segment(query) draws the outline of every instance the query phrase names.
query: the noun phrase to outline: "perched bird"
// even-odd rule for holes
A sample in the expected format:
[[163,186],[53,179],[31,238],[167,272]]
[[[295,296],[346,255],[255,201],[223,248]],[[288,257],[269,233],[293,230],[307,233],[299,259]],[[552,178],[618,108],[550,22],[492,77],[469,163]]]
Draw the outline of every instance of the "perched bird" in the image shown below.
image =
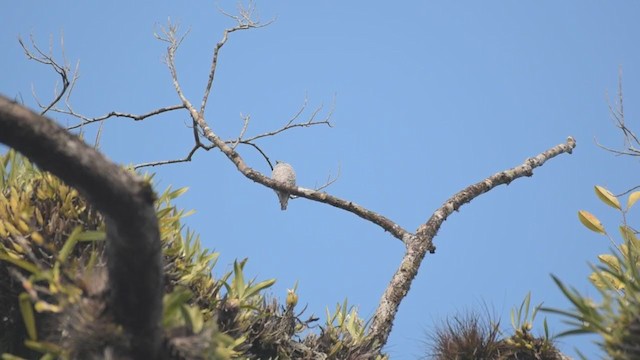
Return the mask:
[[[296,175],[291,165],[277,160],[272,172],[272,178],[277,181],[285,183],[292,186],[296,186]],[[281,206],[281,210],[286,210],[290,194],[286,192],[276,190]]]

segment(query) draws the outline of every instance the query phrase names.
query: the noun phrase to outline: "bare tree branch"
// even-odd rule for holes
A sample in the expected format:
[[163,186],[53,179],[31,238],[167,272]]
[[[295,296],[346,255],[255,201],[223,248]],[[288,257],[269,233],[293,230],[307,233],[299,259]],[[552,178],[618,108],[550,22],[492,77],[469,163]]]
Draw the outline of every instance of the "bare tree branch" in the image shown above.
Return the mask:
[[625,120],[624,105],[622,81],[622,69],[620,67],[618,77],[618,87],[616,104],[612,106],[608,100],[608,105],[610,114],[615,123],[615,126],[619,128],[623,135],[625,150],[616,150],[601,144],[594,138],[596,145],[605,150],[617,155],[640,156],[640,149],[635,148],[640,145],[640,140],[634,132],[627,125]]
[[76,113],[71,110],[65,110],[55,109],[56,112],[65,114],[73,116],[78,118],[82,120],[82,123],[68,127],[67,130],[72,130],[93,123],[103,121],[112,117],[121,117],[133,119],[135,121],[140,121],[153,116],[172,111],[182,109],[185,107],[182,104],[159,108],[151,111],[147,113],[138,115],[136,114],[125,113],[113,111],[106,114],[98,117],[90,118],[80,114]]
[[314,191],[319,191],[328,187],[334,183],[338,180],[341,174],[341,168],[342,167],[338,166],[337,173],[335,177],[333,177],[330,173],[327,178],[327,179],[323,185],[314,187]]
[[176,159],[160,161],[150,162],[135,165],[133,168],[138,169],[146,167],[153,167],[162,165],[178,163],[185,162],[190,162],[193,156],[198,149],[202,148],[208,151],[214,147],[208,147],[200,144],[196,144],[190,151],[185,158],[181,159]]
[[639,189],[640,187],[640,185],[637,185],[619,194],[614,194],[615,197],[620,197],[630,193],[635,190]]
[[559,155],[565,153],[571,154],[576,145],[575,140],[570,136],[565,143],[556,146],[532,158],[527,159],[524,163],[514,168],[497,173],[480,182],[467,187],[450,198],[423,224],[418,228],[415,234],[411,234],[406,242],[406,252],[399,267],[385,291],[375,312],[369,333],[378,341],[381,347],[386,343],[389,335],[400,303],[407,294],[427,251],[434,253],[433,240],[442,224],[454,211],[458,211],[460,207],[497,186],[510,183],[514,180],[523,177],[529,177],[533,175],[533,169],[543,165],[546,161]]
[[131,338],[133,359],[158,359],[162,335],[160,323],[162,311],[163,271],[159,230],[154,205],[154,195],[149,183],[113,163],[48,118],[43,117],[0,95],[0,141],[22,153],[41,168],[52,173],[80,192],[105,216],[107,227],[107,262],[110,288],[109,309],[113,312],[114,318]]
[[[534,168],[541,166],[549,159],[563,153],[571,153],[575,145],[574,139],[569,137],[566,143],[552,148],[533,158],[528,159],[523,165],[496,174],[479,183],[470,186],[452,197],[439,209],[431,217],[426,223],[420,226],[415,234],[409,232],[388,218],[347,200],[335,197],[324,192],[293,186],[278,182],[249,167],[235,149],[240,142],[256,147],[270,164],[268,157],[251,141],[268,136],[272,136],[291,128],[314,124],[314,119],[319,110],[314,113],[309,121],[304,124],[294,123],[303,111],[299,112],[281,129],[242,140],[250,119],[246,118],[239,139],[231,141],[225,141],[218,137],[206,121],[202,111],[198,111],[186,97],[180,86],[175,66],[175,52],[179,43],[175,35],[167,37],[170,43],[167,54],[167,62],[176,92],[184,106],[188,110],[193,121],[202,131],[203,135],[228,158],[245,177],[271,189],[285,191],[292,195],[324,203],[350,212],[381,227],[403,242],[407,249],[400,266],[383,294],[369,331],[372,338],[380,348],[387,342],[400,302],[406,297],[412,282],[427,251],[431,253],[435,252],[433,239],[441,225],[452,212],[473,199],[499,185],[508,183],[523,176],[532,176]],[[322,122],[330,125],[327,120]]]
[[255,6],[253,2],[249,2],[248,6],[242,6],[240,3],[238,10],[240,15],[232,15],[225,12],[221,8],[217,9],[226,16],[235,20],[237,24],[234,27],[225,29],[221,40],[215,46],[212,58],[207,84],[205,88],[200,108],[200,114],[204,115],[208,98],[210,94],[214,80],[216,70],[218,61],[219,50],[225,45],[231,33],[238,31],[267,26],[275,20],[270,21],[265,24],[260,24],[260,21],[253,19],[253,14],[255,10]]
[[56,86],[54,90],[54,99],[47,105],[42,104],[35,93],[35,89],[32,89],[33,96],[41,110],[40,115],[43,115],[55,106],[62,98],[73,83],[77,80],[79,63],[76,66],[76,70],[73,72],[70,81],[69,73],[71,69],[66,60],[64,53],[64,38],[62,35],[60,40],[63,62],[61,66],[53,57],[53,42],[51,38],[50,43],[49,54],[45,53],[39,48],[32,35],[30,35],[31,46],[32,46],[36,53],[32,52],[25,44],[21,38],[17,38],[24,52],[28,59],[49,66],[59,75],[62,82],[62,88],[59,93]]
[[330,121],[333,114],[333,106],[327,115],[320,120],[316,120],[317,116],[324,107],[320,106],[314,110],[309,118],[305,121],[297,122],[298,119],[306,109],[308,101],[306,97],[305,98],[304,103],[295,115],[287,121],[287,123],[277,130],[266,132],[243,140],[241,135],[237,140],[232,141],[230,140],[225,143],[232,143],[234,142],[244,144],[252,143],[256,140],[267,137],[274,136],[290,129],[309,127],[319,125],[326,125],[329,127],[333,127]]

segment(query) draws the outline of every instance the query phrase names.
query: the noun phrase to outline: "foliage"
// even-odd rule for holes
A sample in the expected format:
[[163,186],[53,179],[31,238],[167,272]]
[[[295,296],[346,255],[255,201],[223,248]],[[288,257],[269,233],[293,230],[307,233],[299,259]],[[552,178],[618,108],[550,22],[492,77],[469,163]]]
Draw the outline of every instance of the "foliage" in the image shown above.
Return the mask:
[[[0,280],[0,352],[2,359],[45,358],[77,359],[114,357],[128,346],[128,340],[121,327],[113,322],[107,305],[108,285],[104,259],[105,227],[103,219],[77,192],[50,174],[39,170],[23,157],[12,151],[0,156]],[[346,302],[330,315],[319,335],[307,331],[318,318],[311,317],[303,322],[293,311],[299,299],[294,289],[288,291],[285,306],[274,300],[268,301],[262,293],[274,283],[273,279],[259,282],[244,279],[245,260],[234,262],[233,270],[214,278],[213,269],[220,254],[202,249],[199,237],[194,232],[184,229],[181,220],[192,213],[179,210],[171,203],[187,189],[168,189],[158,197],[156,204],[165,264],[165,290],[162,324],[165,336],[165,346],[172,359],[226,359],[237,358],[260,359],[311,359],[382,358],[379,347],[365,336],[365,325],[354,308],[347,308]]]
[[511,310],[511,324],[514,331],[512,335],[505,334],[500,329],[499,321],[492,321],[489,316],[484,317],[476,313],[469,313],[462,315],[456,315],[437,328],[431,336],[429,358],[439,360],[481,359],[514,360],[518,359],[545,360],[562,359],[562,355],[553,343],[553,339],[549,335],[546,318],[543,322],[544,328],[544,336],[537,337],[532,334],[533,323],[540,308],[540,304],[531,311],[530,300],[530,294],[528,294],[523,301],[519,308]]
[[595,216],[583,210],[578,213],[580,221],[589,229],[608,238],[612,244],[611,253],[598,255],[599,265],[592,265],[593,272],[588,279],[603,298],[598,302],[587,296],[581,295],[576,289],[567,287],[561,280],[554,276],[554,280],[564,294],[574,306],[573,310],[544,309],[549,311],[561,314],[569,318],[568,322],[573,328],[560,335],[591,333],[599,335],[601,339],[598,343],[611,358],[617,360],[636,359],[640,358],[640,241],[635,230],[627,223],[627,214],[640,197],[640,192],[631,192],[623,209],[620,199],[602,186],[595,186],[595,192],[600,200],[621,213],[623,223],[618,227],[621,239],[618,243]]

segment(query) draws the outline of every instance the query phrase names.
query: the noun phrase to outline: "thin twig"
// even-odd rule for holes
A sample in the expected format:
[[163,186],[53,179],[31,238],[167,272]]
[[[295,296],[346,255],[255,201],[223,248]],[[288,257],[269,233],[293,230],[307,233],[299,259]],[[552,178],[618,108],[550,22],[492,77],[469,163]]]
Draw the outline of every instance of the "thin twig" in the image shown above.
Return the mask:
[[139,114],[141,115],[126,113],[113,111],[106,114],[98,117],[90,118],[75,112],[58,109],[54,111],[61,113],[71,115],[78,118],[82,120],[82,123],[68,127],[67,129],[70,130],[74,129],[93,123],[103,121],[112,117],[120,117],[129,118],[135,121],[140,121],[150,117],[175,110],[184,109],[184,106],[181,104],[164,107],[156,109],[144,114]]
[[238,144],[242,139],[248,128],[248,127],[250,120],[250,115],[245,116],[241,114],[240,116],[242,117],[243,121],[243,126],[239,135],[236,140],[236,141],[233,142],[232,147],[234,149],[236,148]]
[[335,178],[334,176],[333,178],[331,174],[328,175],[327,179],[324,184],[318,187],[317,186],[313,189],[316,191],[320,191],[326,188],[327,188],[334,183],[340,178],[341,172],[341,168],[339,165],[337,171]]
[[306,108],[307,104],[307,100],[305,99],[304,103],[299,111],[291,118],[287,122],[287,123],[277,130],[267,132],[239,141],[241,143],[249,143],[262,138],[273,136],[288,130],[295,128],[301,128],[322,125],[326,125],[329,127],[333,127],[333,125],[330,121],[333,114],[334,108],[332,107],[328,114],[323,119],[319,120],[315,119],[323,107],[322,105],[315,109],[307,120],[303,122],[294,122],[299,118]]
[[635,190],[640,188],[640,185],[637,185],[619,194],[615,194],[614,196],[617,197],[623,196],[630,193]]
[[200,145],[196,144],[189,152],[185,158],[150,162],[138,164],[133,167],[134,169],[138,169],[146,167],[153,167],[161,165],[173,164],[177,163],[186,162],[190,162],[193,156],[198,149],[202,148],[208,151],[213,148],[213,146],[209,147],[200,144]]
[[219,51],[227,42],[230,34],[237,31],[245,30],[267,26],[275,20],[272,20],[265,24],[260,24],[258,20],[253,20],[253,13],[255,9],[253,2],[250,2],[248,6],[246,7],[239,5],[239,11],[240,15],[231,15],[218,8],[220,12],[230,18],[234,19],[237,23],[234,27],[225,29],[221,40],[215,46],[210,67],[207,84],[205,88],[199,112],[203,115],[206,108],[206,106],[213,84],[218,62]]
[[[42,104],[35,93],[35,89],[32,88],[32,92],[33,96],[41,110],[40,115],[43,115],[51,109],[60,101],[67,91],[71,83],[69,79],[69,74],[70,68],[67,63],[64,51],[64,37],[61,35],[61,49],[63,61],[63,65],[60,65],[53,57],[53,42],[51,38],[50,43],[49,54],[44,53],[38,46],[32,34],[30,36],[31,45],[37,53],[36,54],[29,50],[21,38],[17,39],[28,59],[49,66],[59,75],[62,82],[62,88],[60,92],[57,91],[57,85],[54,89],[54,99],[49,104],[45,105]],[[77,79],[77,67],[71,79]]]

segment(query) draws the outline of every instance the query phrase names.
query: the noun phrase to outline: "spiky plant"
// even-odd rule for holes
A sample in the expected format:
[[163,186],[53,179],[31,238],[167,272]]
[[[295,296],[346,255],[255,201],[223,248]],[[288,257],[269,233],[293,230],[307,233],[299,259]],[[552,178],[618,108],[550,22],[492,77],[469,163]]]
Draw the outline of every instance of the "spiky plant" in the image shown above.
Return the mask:
[[640,240],[635,229],[627,223],[627,214],[640,197],[640,191],[635,191],[628,196],[626,207],[622,207],[619,196],[615,196],[608,190],[600,186],[595,186],[596,195],[603,202],[621,213],[622,223],[618,228],[622,241],[618,241],[606,230],[604,225],[592,214],[583,210],[578,212],[579,220],[589,229],[608,238],[612,245],[611,253],[598,255],[599,264],[592,267],[593,271],[589,278],[593,285],[603,298],[598,302],[565,285],[560,279],[554,276],[554,280],[564,294],[575,307],[568,311],[550,308],[545,310],[566,316],[572,328],[560,335],[586,333],[599,334],[598,344],[611,359],[618,360],[640,359]]
[[[40,358],[45,359],[97,359],[120,358],[130,346],[128,338],[120,325],[113,321],[107,298],[109,293],[104,253],[105,235],[104,219],[75,191],[50,174],[40,170],[13,150],[0,156],[0,352],[4,359]],[[167,190],[157,198],[156,207],[164,260],[165,291],[162,321],[165,359],[228,359],[235,358],[258,359],[370,359],[383,358],[378,347],[369,340],[364,330],[365,324],[354,309],[338,308],[319,336],[310,332],[305,338],[300,335],[318,319],[312,317],[303,321],[294,313],[298,298],[294,290],[289,291],[286,304],[281,305],[275,300],[268,301],[263,294],[276,280],[259,281],[246,280],[244,274],[246,260],[234,262],[234,269],[215,278],[213,269],[219,254],[202,248],[199,238],[193,231],[184,231],[181,220],[190,214],[173,206],[172,201],[187,190]]]

